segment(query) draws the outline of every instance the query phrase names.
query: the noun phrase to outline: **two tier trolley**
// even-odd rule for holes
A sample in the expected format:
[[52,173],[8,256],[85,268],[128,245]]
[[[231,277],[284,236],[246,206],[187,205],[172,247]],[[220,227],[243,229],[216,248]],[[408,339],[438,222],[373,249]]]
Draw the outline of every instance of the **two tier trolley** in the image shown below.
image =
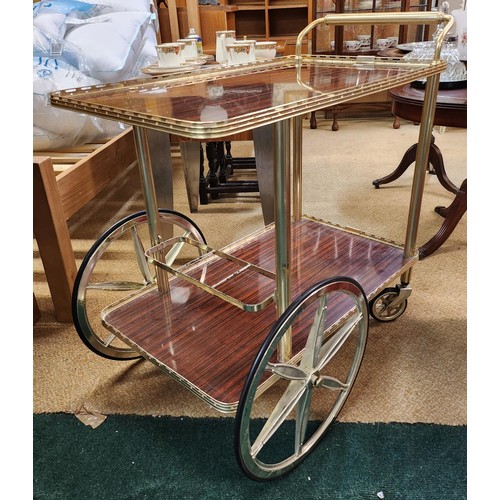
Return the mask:
[[[351,390],[362,361],[367,337],[369,316],[388,322],[403,314],[411,291],[410,274],[418,258],[416,239],[439,77],[446,65],[439,57],[444,38],[454,22],[452,17],[438,12],[416,13],[333,14],[314,21],[297,36],[297,54],[259,62],[54,92],[51,96],[51,105],[119,121],[133,127],[146,209],[117,222],[98,239],[83,260],[76,279],[73,297],[74,323],[81,338],[90,349],[104,357],[121,361],[144,357],[221,413],[235,414],[234,444],[239,465],[250,478],[260,480],[273,479],[290,471],[308,455],[338,415]],[[407,83],[426,78],[426,89],[404,245],[302,214],[301,183],[301,121],[304,114]],[[146,131],[151,129],[197,141],[213,140],[272,124],[274,148],[275,222],[219,250],[210,247],[198,226],[186,215],[158,207]],[[302,42],[320,24],[347,25],[356,24],[441,25],[433,59],[418,62],[372,56],[319,56],[301,53]],[[119,256],[131,244],[136,256],[136,266],[122,266]],[[212,113],[201,113],[209,105]]]

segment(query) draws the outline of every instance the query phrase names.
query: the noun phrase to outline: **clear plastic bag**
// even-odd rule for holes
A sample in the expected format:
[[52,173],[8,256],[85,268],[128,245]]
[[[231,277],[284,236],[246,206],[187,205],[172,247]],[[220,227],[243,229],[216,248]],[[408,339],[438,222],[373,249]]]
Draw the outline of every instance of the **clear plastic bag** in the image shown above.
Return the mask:
[[119,123],[71,111],[53,107],[50,103],[50,93],[55,91],[101,83],[87,76],[76,68],[64,61],[55,58],[33,57],[33,124],[34,128],[33,147],[35,151],[73,146],[101,139],[111,138],[124,130],[124,126]]
[[142,76],[139,68],[153,63],[156,50],[146,46],[146,42],[155,37],[156,32],[150,10],[152,0],[105,0],[102,4],[83,2],[76,0],[43,0],[33,5],[33,145],[35,151],[63,148],[98,140],[106,140],[123,131],[126,126],[117,122],[52,107],[49,96],[50,92],[83,86],[117,81]]
[[76,0],[42,0],[33,5],[33,22],[34,26],[47,36],[59,41],[64,38],[67,27],[66,20],[68,16],[80,19],[90,18],[100,14],[104,6],[99,4],[95,4]]

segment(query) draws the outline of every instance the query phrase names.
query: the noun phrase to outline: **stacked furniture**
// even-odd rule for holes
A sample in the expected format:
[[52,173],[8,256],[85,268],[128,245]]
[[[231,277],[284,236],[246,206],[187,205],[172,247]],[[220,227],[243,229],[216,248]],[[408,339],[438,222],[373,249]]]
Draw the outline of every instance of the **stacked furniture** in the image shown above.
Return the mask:
[[[59,322],[72,322],[71,303],[72,288],[77,271],[75,257],[67,224],[67,220],[91,200],[123,170],[136,163],[136,157],[133,137],[130,128],[113,139],[103,144],[90,144],[47,154],[42,152],[33,157],[33,231],[44,268],[54,307],[55,317]],[[61,169],[63,165],[68,168]]]
[[[33,231],[52,299],[56,320],[71,323],[71,294],[77,270],[67,222],[74,215],[122,172],[137,162],[134,140],[130,127],[119,126],[115,123],[72,112],[53,109],[48,103],[49,92],[66,88],[112,82],[137,76],[141,66],[148,63],[155,54],[158,27],[154,13],[156,8],[153,0],[108,0],[102,3],[82,2],[67,0],[43,1],[33,3]],[[34,296],[34,319],[39,318],[40,312]]]

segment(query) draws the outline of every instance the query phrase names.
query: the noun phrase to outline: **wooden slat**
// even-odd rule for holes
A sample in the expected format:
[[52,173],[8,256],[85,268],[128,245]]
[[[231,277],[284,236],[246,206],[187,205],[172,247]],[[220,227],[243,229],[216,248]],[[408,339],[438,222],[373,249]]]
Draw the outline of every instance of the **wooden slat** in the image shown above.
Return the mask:
[[175,0],[166,0],[168,9],[169,22],[171,35],[171,41],[175,41],[181,38],[179,31],[178,19],[177,14],[177,6]]
[[78,155],[68,153],[65,155],[58,155],[56,152],[55,154],[49,155],[53,164],[53,165],[62,164],[73,164],[87,157],[89,153],[82,153]]
[[62,322],[72,322],[71,301],[72,289],[77,270],[67,223],[68,219],[94,197],[122,171],[136,161],[135,145],[131,129],[127,130],[104,144],[97,143],[69,148],[55,152],[37,152],[33,158],[33,222],[34,232],[53,302],[56,319]]
[[33,228],[55,310],[56,320],[63,322],[72,322],[71,303],[71,297],[73,285],[77,272],[75,260],[65,215],[63,211],[57,183],[50,158],[46,157],[33,157]]
[[76,163],[60,175],[57,180],[62,206],[66,219],[70,217],[92,199],[113,179],[127,167],[136,161],[135,146],[131,128],[123,132],[89,155]]
[[201,35],[200,14],[199,16],[198,1],[196,0],[186,0],[187,17],[188,21],[189,28],[194,28],[194,29],[198,35]]
[[62,163],[60,164],[53,165],[53,167],[54,173],[56,177],[58,176],[70,168],[74,167],[74,163]]
[[106,144],[106,141],[96,143],[88,143],[78,146],[59,149],[56,151],[38,151],[35,153],[39,156],[48,156],[52,157],[54,154],[79,153],[85,153],[87,154],[93,152],[104,144]]

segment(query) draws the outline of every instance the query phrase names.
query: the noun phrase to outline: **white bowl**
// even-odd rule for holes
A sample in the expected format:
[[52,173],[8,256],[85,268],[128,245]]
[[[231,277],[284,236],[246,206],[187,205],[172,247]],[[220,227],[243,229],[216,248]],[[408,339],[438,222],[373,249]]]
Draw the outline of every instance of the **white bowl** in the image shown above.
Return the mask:
[[255,47],[255,55],[256,59],[271,59],[276,56],[277,48],[277,43],[272,41],[264,41],[260,42],[256,42]]

